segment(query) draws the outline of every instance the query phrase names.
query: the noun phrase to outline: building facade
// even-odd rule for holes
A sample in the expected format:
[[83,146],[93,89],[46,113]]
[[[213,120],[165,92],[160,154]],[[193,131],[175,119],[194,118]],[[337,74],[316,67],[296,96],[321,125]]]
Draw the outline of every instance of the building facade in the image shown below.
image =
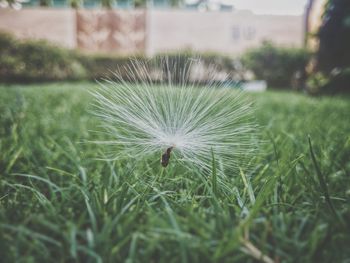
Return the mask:
[[76,48],[92,52],[102,52],[126,54],[135,53],[145,53],[150,55],[166,51],[176,51],[186,49],[225,53],[234,55],[239,54],[252,47],[260,45],[264,41],[271,41],[279,45],[299,47],[303,46],[304,33],[303,16],[256,15],[248,11],[217,11],[199,12],[195,10],[171,9],[113,9],[109,10],[97,9],[88,9],[26,8],[15,10],[6,8],[0,10],[0,30],[10,32],[21,38],[29,38],[44,39],[71,48]]

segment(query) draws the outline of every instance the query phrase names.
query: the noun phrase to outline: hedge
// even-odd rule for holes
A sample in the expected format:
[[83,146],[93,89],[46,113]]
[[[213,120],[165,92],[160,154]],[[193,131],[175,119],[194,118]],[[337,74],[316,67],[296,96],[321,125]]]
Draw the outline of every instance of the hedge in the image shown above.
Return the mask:
[[306,50],[301,48],[285,47],[280,47],[266,41],[262,46],[248,50],[242,57],[242,61],[245,68],[253,72],[255,76],[255,78],[267,81],[268,87],[283,88],[289,88],[293,86],[294,78],[306,78],[305,68],[311,57],[311,53]]
[[44,81],[72,80],[85,78],[87,73],[85,69],[79,61],[72,55],[72,51],[62,48],[56,46],[41,40],[34,40],[20,41],[8,34],[4,33],[0,33],[0,81],[5,82],[21,82]]
[[[62,48],[41,40],[18,40],[6,33],[0,33],[0,82],[30,82],[70,80],[97,80],[103,78],[116,78],[115,72],[125,79],[133,66],[132,61],[141,63],[150,60],[141,54],[132,56],[122,56],[114,54],[87,54]],[[244,80],[247,72],[253,72],[255,77],[267,81],[270,87],[291,87],[293,78],[298,72],[304,74],[306,65],[311,55],[303,49],[278,47],[266,42],[263,46],[250,50],[239,59],[234,59],[229,55],[207,52],[200,53],[189,50],[184,50],[180,52],[169,52],[153,56],[152,63],[147,63],[152,81],[166,81],[169,75],[167,71],[171,70],[172,82],[174,83],[182,81],[182,69],[193,60],[200,58],[202,62],[200,72],[194,82],[206,82],[215,76],[218,82],[224,73],[231,79]],[[130,79],[130,81],[137,81],[145,79],[149,76],[141,75]],[[164,57],[168,58],[165,64]]]

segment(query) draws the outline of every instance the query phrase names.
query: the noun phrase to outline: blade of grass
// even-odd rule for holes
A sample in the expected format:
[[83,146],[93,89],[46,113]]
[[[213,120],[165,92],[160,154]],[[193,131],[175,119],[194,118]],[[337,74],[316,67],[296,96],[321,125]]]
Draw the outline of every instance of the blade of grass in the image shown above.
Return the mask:
[[313,164],[315,168],[317,177],[319,181],[321,190],[325,198],[325,200],[329,208],[335,217],[343,224],[345,224],[345,223],[342,218],[336,210],[330,197],[328,188],[324,175],[323,175],[319,166],[317,162],[316,157],[314,153],[311,141],[311,139],[310,134],[308,137],[309,149]]
[[214,195],[216,196],[218,195],[217,188],[217,176],[216,163],[214,154],[213,149],[211,149],[212,159],[212,190]]
[[240,174],[242,178],[244,185],[247,190],[250,201],[253,206],[256,200],[255,197],[250,180],[249,179],[244,173],[242,169],[240,167]]

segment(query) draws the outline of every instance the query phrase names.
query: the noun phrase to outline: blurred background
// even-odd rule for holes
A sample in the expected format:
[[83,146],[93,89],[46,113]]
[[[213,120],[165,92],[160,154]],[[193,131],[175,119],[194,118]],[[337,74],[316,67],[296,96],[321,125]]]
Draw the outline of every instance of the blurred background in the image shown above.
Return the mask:
[[107,75],[126,63],[129,57],[135,57],[141,60],[159,56],[176,57],[177,60],[200,55],[206,68],[215,65],[217,76],[227,75],[232,79],[246,83],[247,88],[262,90],[269,88],[291,89],[306,91],[312,94],[345,92],[349,91],[347,84],[350,77],[350,3],[346,0],[263,0],[155,0],[151,1],[141,0],[4,0],[0,2],[0,45],[1,51],[0,82],[22,82],[83,79],[96,79]]

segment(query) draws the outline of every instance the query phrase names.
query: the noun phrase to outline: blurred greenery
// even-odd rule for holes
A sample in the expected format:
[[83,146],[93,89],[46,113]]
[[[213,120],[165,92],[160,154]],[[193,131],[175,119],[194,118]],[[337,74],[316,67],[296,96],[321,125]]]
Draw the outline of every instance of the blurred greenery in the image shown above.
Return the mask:
[[[170,65],[177,64],[177,68],[183,68],[190,61],[197,58],[201,59],[204,72],[208,78],[212,78],[213,71],[217,76],[225,74],[230,80],[243,81],[253,78],[266,81],[269,88],[290,89],[306,91],[312,94],[333,94],[350,92],[348,85],[350,78],[350,67],[346,65],[347,53],[350,49],[346,46],[338,48],[344,49],[344,56],[341,64],[334,64],[340,54],[334,51],[328,53],[326,46],[332,46],[331,41],[325,42],[329,44],[320,44],[320,49],[315,55],[316,63],[314,63],[311,52],[302,48],[282,47],[266,41],[259,47],[253,48],[244,53],[241,57],[234,57],[229,55],[212,52],[197,52],[190,50],[184,50],[157,54],[152,58],[155,63],[147,63],[153,67],[150,71],[155,72],[162,72],[165,80],[167,68],[162,63],[158,63],[162,58],[166,57]],[[115,78],[116,72],[120,78],[127,78],[128,67],[132,67],[131,61],[142,63],[151,59],[142,54],[135,54],[131,56],[116,54],[105,54],[101,53],[89,54],[62,48],[41,40],[18,40],[9,34],[0,32],[0,82],[19,83],[76,80],[98,80],[102,78]],[[173,74],[174,78],[180,78],[180,74]],[[330,64],[324,69],[326,61]],[[181,79],[172,79],[174,83]],[[324,52],[329,55],[322,55]]]
[[97,80],[103,78],[115,78],[115,74],[117,73],[119,77],[126,77],[127,67],[131,65],[131,60],[136,60],[141,63],[146,60],[145,56],[141,55],[128,56],[101,54],[89,54],[89,55],[76,52],[75,56],[83,66],[88,73],[86,79],[91,80]]
[[320,92],[327,93],[350,93],[350,24],[350,5],[348,0],[328,0],[326,4],[324,13],[322,17],[322,23],[316,36],[319,42],[319,46],[316,55],[316,64],[311,75],[311,79],[315,75],[323,74],[327,80],[325,84],[319,87],[316,86]]
[[[186,171],[172,164],[160,173],[159,160],[131,160],[123,163],[97,160],[104,157],[104,148],[88,142],[107,136],[96,132],[99,124],[90,113],[92,98],[87,91],[96,88],[96,84],[90,82],[68,83],[63,82],[41,85],[0,85],[0,257],[2,262],[211,262],[257,262],[261,252],[276,262],[347,262],[350,257],[349,243],[350,199],[350,99],[342,97],[312,98],[289,92],[269,92],[247,95],[255,104],[257,121],[260,125],[261,138],[264,143],[251,161],[251,169],[242,166],[241,174],[228,174],[226,182],[232,189],[230,194],[225,193],[220,186],[196,170]],[[310,135],[315,160],[313,161],[307,136]]]
[[[61,80],[95,80],[103,78],[114,78],[117,72],[119,77],[126,77],[126,73],[132,62],[142,63],[150,59],[141,54],[135,54],[131,56],[112,54],[106,54],[102,53],[90,54],[83,53],[76,50],[70,50],[59,47],[44,41],[32,40],[17,40],[12,35],[0,32],[0,82],[13,82],[17,83],[28,82],[56,81]],[[206,69],[210,70],[214,65],[218,71],[224,71],[231,74],[231,75],[237,71],[231,57],[215,53],[201,53],[185,50],[179,52],[159,54],[154,57],[155,63],[150,63],[154,70],[164,70],[164,64],[160,63],[162,58],[166,57],[171,64],[177,63],[183,66],[193,58],[200,57]],[[177,68],[180,68],[178,64]]]
[[264,42],[260,47],[249,50],[244,54],[242,60],[245,67],[253,72],[256,78],[266,80],[270,87],[283,88],[288,88],[292,87],[296,80],[306,78],[305,68],[312,54],[305,49],[299,48],[293,48],[279,47],[270,42]]
[[79,61],[72,56],[69,50],[55,46],[44,41],[38,40],[33,40],[21,41],[17,40],[12,36],[6,33],[0,33],[0,82],[16,82],[39,81],[66,80],[71,80],[85,78],[86,76],[86,71]]
[[348,0],[328,0],[322,18],[322,24],[318,32],[317,36],[319,40],[319,48],[317,54],[318,65],[317,66],[319,70],[329,73],[336,68],[345,68],[350,67],[350,5]]

